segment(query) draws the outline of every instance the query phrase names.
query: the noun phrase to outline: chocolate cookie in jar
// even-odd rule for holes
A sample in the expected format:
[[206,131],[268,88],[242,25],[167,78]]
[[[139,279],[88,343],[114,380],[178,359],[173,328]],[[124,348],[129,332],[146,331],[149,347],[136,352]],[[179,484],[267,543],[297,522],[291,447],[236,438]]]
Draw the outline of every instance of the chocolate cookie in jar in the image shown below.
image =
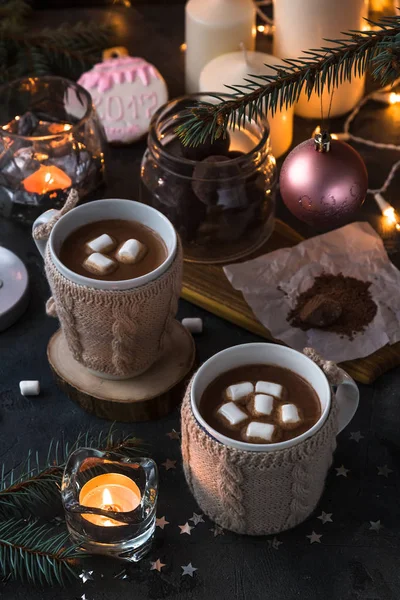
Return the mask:
[[272,233],[275,213],[276,174],[275,160],[271,153],[267,119],[247,120],[242,128],[230,128],[224,138],[195,147],[184,147],[176,135],[177,126],[181,123],[192,107],[203,101],[212,101],[206,94],[197,94],[175,100],[163,106],[153,117],[148,137],[148,146],[142,161],[141,174],[141,200],[162,212],[171,220],[182,240],[185,260],[200,263],[223,263],[245,257],[262,245]]

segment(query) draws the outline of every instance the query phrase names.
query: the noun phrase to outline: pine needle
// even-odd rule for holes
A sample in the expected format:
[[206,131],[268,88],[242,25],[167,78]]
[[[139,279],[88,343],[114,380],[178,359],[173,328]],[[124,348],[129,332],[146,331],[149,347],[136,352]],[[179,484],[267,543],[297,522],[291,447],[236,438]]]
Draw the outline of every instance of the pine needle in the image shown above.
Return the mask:
[[56,531],[50,524],[41,524],[37,521],[28,522],[24,520],[11,519],[0,523],[0,577],[10,577],[27,583],[52,585],[57,583],[63,586],[66,580],[77,576],[76,566],[78,559],[82,559],[87,555],[71,544],[68,533]]
[[131,436],[122,436],[115,432],[112,426],[108,432],[101,432],[96,436],[88,432],[80,434],[72,445],[68,444],[61,445],[59,441],[51,440],[45,459],[41,459],[38,454],[30,451],[24,462],[15,468],[7,471],[4,463],[0,471],[0,517],[23,516],[38,511],[40,516],[40,508],[44,506],[48,511],[53,505],[55,509],[60,506],[60,492],[62,476],[66,461],[70,453],[80,447],[93,448],[112,452],[121,456],[133,456],[141,450],[141,441]]
[[310,97],[312,93],[322,94],[325,88],[329,90],[345,81],[351,81],[355,75],[360,76],[370,67],[374,78],[379,79],[383,86],[394,82],[400,72],[400,16],[391,16],[372,24],[379,28],[369,31],[351,31],[343,34],[345,38],[334,40],[325,40],[335,45],[308,50],[302,59],[287,59],[284,66],[271,66],[277,75],[254,76],[248,75],[245,85],[226,86],[234,91],[228,100],[215,104],[205,102],[191,109],[176,130],[183,144],[189,146],[197,146],[207,139],[215,139],[224,135],[229,126],[243,127],[249,114],[266,114],[269,110],[273,115],[280,107],[293,105],[304,91]]

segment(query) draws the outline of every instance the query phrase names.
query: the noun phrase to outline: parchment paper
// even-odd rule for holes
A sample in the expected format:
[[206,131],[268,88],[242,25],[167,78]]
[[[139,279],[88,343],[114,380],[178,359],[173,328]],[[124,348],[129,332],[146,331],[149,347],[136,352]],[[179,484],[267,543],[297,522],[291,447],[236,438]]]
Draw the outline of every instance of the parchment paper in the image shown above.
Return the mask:
[[[336,361],[351,360],[369,355],[388,343],[392,344],[400,340],[400,273],[389,260],[381,239],[368,223],[358,222],[305,241],[292,248],[281,249],[247,262],[225,266],[224,272],[234,288],[241,291],[256,316],[274,337],[299,350],[310,345],[326,359]],[[313,329],[306,332],[290,326],[286,319],[289,312],[295,305],[297,296],[312,286],[314,278],[323,273],[340,274],[371,282],[370,292],[378,308],[376,316],[364,332],[356,335],[353,341],[334,333]]]

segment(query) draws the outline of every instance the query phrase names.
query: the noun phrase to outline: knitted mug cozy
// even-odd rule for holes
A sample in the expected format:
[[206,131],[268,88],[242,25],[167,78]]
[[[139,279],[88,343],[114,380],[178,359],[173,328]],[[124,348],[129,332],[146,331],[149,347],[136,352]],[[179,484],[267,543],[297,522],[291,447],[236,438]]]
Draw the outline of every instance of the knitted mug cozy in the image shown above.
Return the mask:
[[323,426],[311,437],[286,449],[267,452],[243,451],[220,443],[202,428],[193,415],[190,399],[191,383],[188,388],[182,405],[181,418],[183,468],[188,485],[202,511],[220,526],[240,534],[261,535],[275,534],[298,525],[310,515],[315,508],[322,494],[327,473],[332,463],[338,429],[336,401],[333,394],[331,410]]
[[135,376],[146,371],[162,355],[165,339],[169,334],[177,311],[182,279],[182,249],[178,239],[177,253],[170,267],[156,279],[142,286],[125,291],[101,290],[73,283],[61,274],[53,263],[48,246],[45,255],[45,269],[52,295],[46,306],[48,314],[58,317],[69,348],[75,359],[84,366],[98,372],[121,377]]

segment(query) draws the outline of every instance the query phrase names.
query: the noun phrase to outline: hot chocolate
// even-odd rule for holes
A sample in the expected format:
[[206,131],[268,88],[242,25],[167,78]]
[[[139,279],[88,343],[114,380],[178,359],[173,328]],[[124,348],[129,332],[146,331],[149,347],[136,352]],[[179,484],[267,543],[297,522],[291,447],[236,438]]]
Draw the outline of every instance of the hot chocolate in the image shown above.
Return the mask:
[[201,414],[210,426],[225,436],[248,443],[275,443],[295,438],[310,429],[321,417],[321,405],[317,394],[309,383],[299,375],[288,369],[273,365],[254,364],[235,368],[220,375],[207,387],[201,398],[199,408]]
[[138,222],[119,219],[112,219],[90,223],[79,228],[70,234],[61,245],[59,256],[62,263],[69,269],[80,275],[94,279],[113,281],[118,281],[136,278],[151,272],[161,265],[166,259],[168,254],[166,246],[160,236],[153,230]]

